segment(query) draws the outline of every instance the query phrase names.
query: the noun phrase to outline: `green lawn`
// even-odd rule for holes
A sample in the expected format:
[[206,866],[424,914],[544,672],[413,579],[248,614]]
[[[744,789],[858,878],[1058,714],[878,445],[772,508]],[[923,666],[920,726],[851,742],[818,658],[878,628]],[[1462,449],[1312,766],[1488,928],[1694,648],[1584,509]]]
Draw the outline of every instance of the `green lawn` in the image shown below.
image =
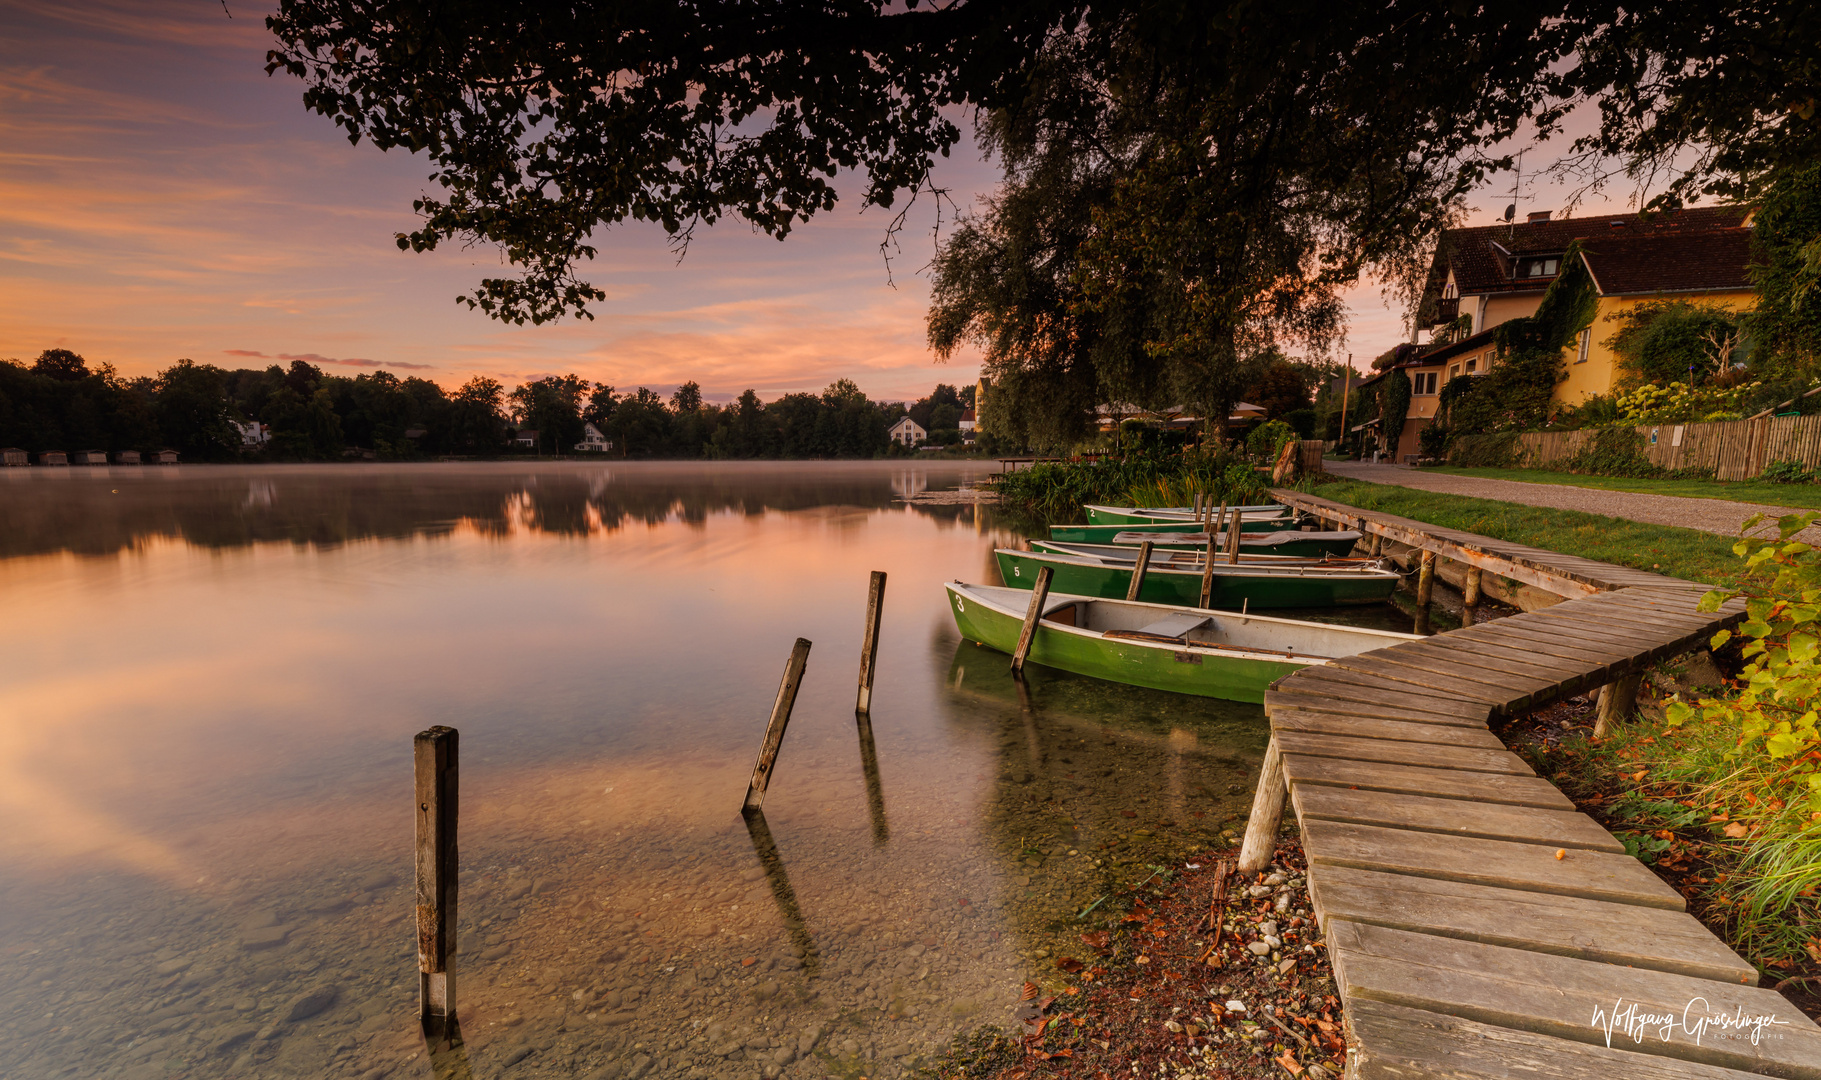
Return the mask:
[[1571,474],[1547,470],[1441,466],[1422,470],[1447,474],[1525,482],[1576,486],[1595,489],[1761,503],[1806,509],[1821,509],[1821,484],[1782,484],[1758,480],[1732,482],[1695,479],[1641,479]]
[[1561,510],[1350,480],[1321,484],[1313,494],[1346,504],[1537,547],[1710,584],[1736,586],[1744,580],[1742,559],[1732,554],[1732,539],[1705,532],[1638,522],[1576,511]]

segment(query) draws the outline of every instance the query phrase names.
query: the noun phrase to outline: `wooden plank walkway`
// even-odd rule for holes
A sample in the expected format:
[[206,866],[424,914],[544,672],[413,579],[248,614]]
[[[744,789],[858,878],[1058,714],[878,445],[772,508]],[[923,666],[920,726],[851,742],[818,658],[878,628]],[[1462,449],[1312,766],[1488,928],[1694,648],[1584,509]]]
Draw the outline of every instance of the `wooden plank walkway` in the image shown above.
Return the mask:
[[1274,829],[1286,801],[1295,811],[1308,861],[1310,889],[1349,1021],[1349,1077],[1709,1080],[1750,1075],[1821,1079],[1821,1030],[1778,994],[1758,986],[1758,973],[1685,911],[1684,899],[1489,732],[1490,721],[1596,687],[1703,643],[1714,631],[1741,619],[1740,604],[1709,615],[1694,610],[1705,586],[1362,510],[1286,490],[1277,497],[1301,510],[1569,597],[1563,604],[1372,652],[1285,677],[1265,697],[1273,734],[1253,814]]

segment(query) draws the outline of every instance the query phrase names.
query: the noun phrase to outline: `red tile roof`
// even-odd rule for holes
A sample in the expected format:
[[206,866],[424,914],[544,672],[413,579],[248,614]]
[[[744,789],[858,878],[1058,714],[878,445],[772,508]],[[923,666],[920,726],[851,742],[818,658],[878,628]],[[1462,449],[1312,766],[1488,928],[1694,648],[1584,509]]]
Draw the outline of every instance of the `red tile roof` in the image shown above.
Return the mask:
[[1553,278],[1513,278],[1511,262],[1514,256],[1560,254],[1573,240],[1645,236],[1675,236],[1721,229],[1738,230],[1753,208],[1745,206],[1691,207],[1646,218],[1628,213],[1446,230],[1437,251],[1431,277],[1437,289],[1452,268],[1460,296],[1502,292],[1541,292]]
[[1594,237],[1583,242],[1584,257],[1602,296],[1688,292],[1741,291],[1752,289],[1749,273],[1751,229],[1726,228],[1694,231],[1643,233]]

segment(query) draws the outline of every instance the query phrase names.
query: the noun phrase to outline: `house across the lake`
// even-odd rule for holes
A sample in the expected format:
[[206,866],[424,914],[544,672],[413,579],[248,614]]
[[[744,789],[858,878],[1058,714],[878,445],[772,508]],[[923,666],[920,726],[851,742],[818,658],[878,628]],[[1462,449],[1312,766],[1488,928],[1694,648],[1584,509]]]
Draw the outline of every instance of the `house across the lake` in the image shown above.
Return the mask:
[[540,434],[537,429],[523,428],[516,431],[513,438],[514,445],[533,449],[537,448]]
[[177,451],[170,449],[162,449],[148,455],[150,461],[157,464],[177,464],[179,455]]
[[114,463],[121,465],[138,465],[142,463],[140,451],[135,450],[123,450],[115,452],[113,456]]
[[62,451],[41,451],[37,456],[37,464],[41,466],[66,466],[68,462],[68,455]]
[[0,450],[0,465],[9,466],[25,466],[29,464],[29,457],[28,452],[20,448],[5,448]]
[[585,422],[583,440],[575,445],[575,449],[579,452],[588,453],[604,453],[612,449],[612,442],[605,439],[603,434],[595,424]]
[[971,444],[976,440],[978,429],[976,409],[971,407],[963,411],[958,425],[963,435],[963,442]]
[[72,456],[72,463],[78,465],[107,465],[107,455],[105,451],[99,450],[84,450],[75,452]]
[[928,433],[923,427],[907,416],[902,418],[889,429],[888,435],[893,442],[909,447],[913,447],[926,440]]

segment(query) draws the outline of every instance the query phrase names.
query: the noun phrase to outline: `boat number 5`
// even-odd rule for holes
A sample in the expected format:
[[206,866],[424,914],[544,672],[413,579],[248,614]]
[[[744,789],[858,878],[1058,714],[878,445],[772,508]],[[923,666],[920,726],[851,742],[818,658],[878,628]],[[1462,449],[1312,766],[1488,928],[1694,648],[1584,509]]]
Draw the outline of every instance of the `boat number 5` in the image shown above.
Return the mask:
[[1014,576],[1021,576],[1021,567],[1014,566]]

